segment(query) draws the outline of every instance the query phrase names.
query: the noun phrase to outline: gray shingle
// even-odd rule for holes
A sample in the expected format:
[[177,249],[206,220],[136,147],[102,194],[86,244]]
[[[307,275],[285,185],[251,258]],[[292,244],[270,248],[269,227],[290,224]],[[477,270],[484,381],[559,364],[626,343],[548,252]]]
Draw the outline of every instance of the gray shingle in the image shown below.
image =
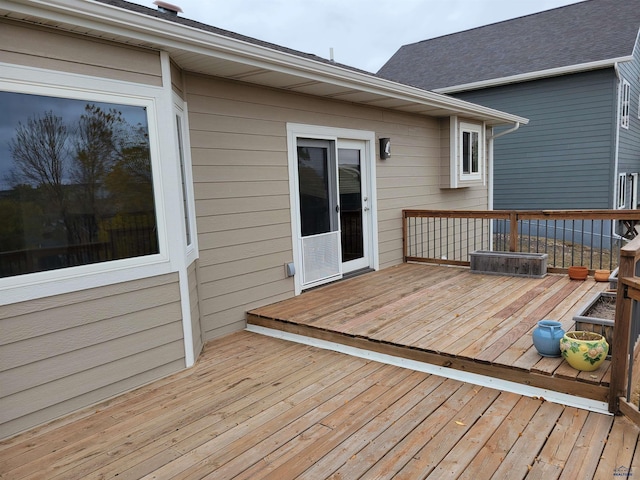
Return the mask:
[[632,54],[640,26],[640,0],[588,0],[579,3],[420,42],[401,47],[379,71],[378,76],[430,90],[558,68],[628,56]]

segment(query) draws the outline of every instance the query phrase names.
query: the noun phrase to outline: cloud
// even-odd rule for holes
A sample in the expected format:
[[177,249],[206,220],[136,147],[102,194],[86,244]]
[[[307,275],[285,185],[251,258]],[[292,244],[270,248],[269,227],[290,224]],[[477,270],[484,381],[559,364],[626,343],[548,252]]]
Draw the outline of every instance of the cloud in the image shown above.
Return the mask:
[[[214,26],[290,48],[328,58],[333,47],[335,61],[372,72],[376,71],[403,45],[573,3],[581,0],[379,0],[373,2],[369,0],[239,0],[230,1],[172,0],[185,12],[180,15]],[[140,0],[135,2],[155,9],[152,0]]]

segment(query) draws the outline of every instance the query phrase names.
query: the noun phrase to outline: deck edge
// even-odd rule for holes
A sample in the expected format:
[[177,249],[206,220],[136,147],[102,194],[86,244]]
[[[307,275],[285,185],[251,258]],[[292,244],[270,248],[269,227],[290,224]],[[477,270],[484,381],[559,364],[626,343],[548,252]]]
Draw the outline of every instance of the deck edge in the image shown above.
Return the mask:
[[333,351],[378,362],[410,369],[472,384],[509,392],[533,398],[540,398],[550,402],[603,414],[612,415],[609,411],[607,402],[599,401],[542,388],[461,370],[374,351],[327,340],[297,334],[278,329],[270,328],[253,324],[247,324],[246,331],[271,337]]

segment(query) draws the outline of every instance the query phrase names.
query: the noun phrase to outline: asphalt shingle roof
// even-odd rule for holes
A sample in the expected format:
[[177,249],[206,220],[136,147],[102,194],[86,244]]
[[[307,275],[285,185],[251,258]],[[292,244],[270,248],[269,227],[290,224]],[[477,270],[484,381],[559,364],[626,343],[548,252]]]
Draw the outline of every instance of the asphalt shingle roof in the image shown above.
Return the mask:
[[377,73],[381,77],[429,90],[460,85],[628,56],[632,54],[640,26],[640,0],[587,0],[579,3],[403,46],[391,58]]

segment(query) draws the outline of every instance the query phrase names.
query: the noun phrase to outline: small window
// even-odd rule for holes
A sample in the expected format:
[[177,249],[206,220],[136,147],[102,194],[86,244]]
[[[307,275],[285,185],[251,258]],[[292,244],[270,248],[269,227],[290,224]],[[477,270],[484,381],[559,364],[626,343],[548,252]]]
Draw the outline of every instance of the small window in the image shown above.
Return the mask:
[[626,177],[627,177],[626,173],[620,173],[618,177],[618,195],[617,208],[622,209],[626,207],[627,187]]
[[478,140],[479,134],[476,132],[463,132],[462,135],[463,139],[462,160],[463,167],[461,172],[465,175],[479,174],[479,165],[478,160],[479,156],[478,151],[479,144]]
[[630,187],[629,187],[631,199],[631,203],[630,208],[633,209],[638,209],[638,173],[631,173],[630,176]]
[[482,127],[479,125],[460,123],[460,170],[461,180],[467,180],[480,179],[483,166],[482,141]]
[[183,207],[185,230],[186,238],[185,238],[187,246],[192,246],[192,241],[188,190],[186,182],[186,173],[185,158],[182,120],[181,115],[176,114],[177,143],[180,166],[181,184]]
[[622,86],[621,107],[621,127],[627,129],[629,128],[630,112],[630,86],[629,81],[623,80]]
[[3,114],[0,118],[0,278],[149,255],[159,253],[151,158],[146,107],[0,91],[0,108]]

